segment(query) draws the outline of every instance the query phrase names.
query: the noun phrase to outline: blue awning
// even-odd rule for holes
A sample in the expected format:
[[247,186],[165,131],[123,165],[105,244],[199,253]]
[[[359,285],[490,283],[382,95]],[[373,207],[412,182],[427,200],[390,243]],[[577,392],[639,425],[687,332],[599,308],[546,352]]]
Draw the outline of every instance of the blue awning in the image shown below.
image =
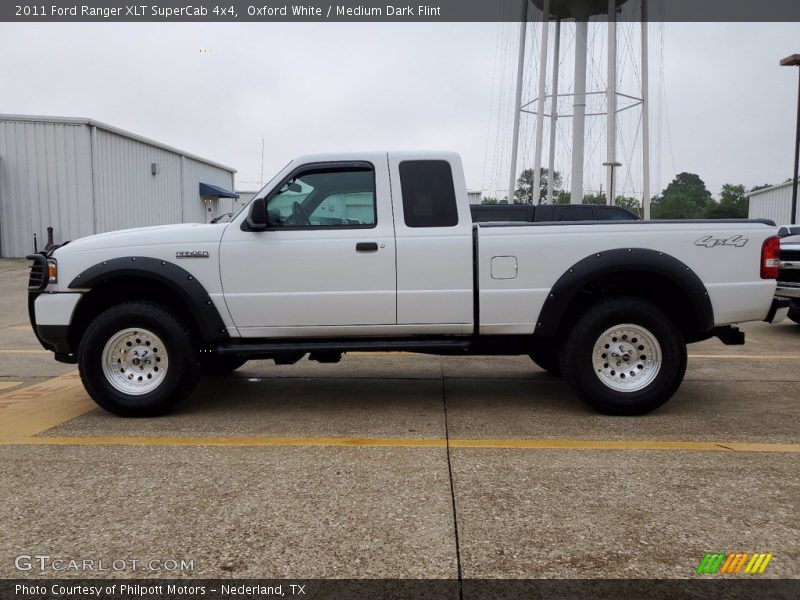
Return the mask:
[[239,195],[217,186],[200,182],[199,185],[199,195],[203,197],[233,198],[239,198]]

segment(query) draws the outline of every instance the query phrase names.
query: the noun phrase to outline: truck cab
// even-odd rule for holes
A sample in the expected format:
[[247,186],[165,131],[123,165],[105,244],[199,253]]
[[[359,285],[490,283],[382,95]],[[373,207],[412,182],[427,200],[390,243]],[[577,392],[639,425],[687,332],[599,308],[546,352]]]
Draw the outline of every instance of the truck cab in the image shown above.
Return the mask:
[[[473,322],[472,228],[459,156],[447,153],[391,153],[367,153],[353,156],[305,156],[291,163],[251,203],[260,216],[255,221],[251,213],[241,215],[226,229],[220,244],[220,270],[228,311],[240,337],[295,337],[337,335],[382,335],[471,334]],[[258,263],[259,269],[241,267]]]

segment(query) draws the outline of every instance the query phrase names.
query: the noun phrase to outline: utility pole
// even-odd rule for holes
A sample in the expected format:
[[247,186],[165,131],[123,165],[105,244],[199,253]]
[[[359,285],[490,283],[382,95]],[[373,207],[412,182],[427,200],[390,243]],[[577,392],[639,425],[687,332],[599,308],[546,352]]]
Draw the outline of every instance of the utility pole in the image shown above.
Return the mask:
[[[607,161],[602,163],[604,167],[608,167],[609,171],[609,179],[607,199],[607,205],[615,205],[615,196],[613,200],[610,192],[615,189],[615,184],[614,177],[615,169],[622,166],[621,162],[613,161]],[[601,188],[601,195],[602,193],[602,186]]]
[[[797,221],[798,180],[800,176],[799,169],[800,171],[800,69],[798,69],[798,91],[797,114],[794,163],[792,192],[791,213],[790,224],[795,225]],[[800,67],[800,54],[794,54],[785,58],[780,61],[780,66],[791,66]]]

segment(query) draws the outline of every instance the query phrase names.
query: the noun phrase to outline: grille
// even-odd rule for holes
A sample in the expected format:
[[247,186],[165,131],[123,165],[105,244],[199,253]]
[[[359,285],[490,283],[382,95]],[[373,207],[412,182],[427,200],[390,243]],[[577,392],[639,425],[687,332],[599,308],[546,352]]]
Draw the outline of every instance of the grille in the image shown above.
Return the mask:
[[33,260],[30,271],[28,289],[32,291],[38,291],[43,289],[47,286],[49,277],[48,270],[47,259],[41,255],[33,255],[26,257]]

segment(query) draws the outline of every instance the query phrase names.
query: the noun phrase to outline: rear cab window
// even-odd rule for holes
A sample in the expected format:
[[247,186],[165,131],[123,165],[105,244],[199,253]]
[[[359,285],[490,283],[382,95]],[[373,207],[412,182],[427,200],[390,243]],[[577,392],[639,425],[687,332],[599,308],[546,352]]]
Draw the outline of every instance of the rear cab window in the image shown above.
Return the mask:
[[451,165],[446,160],[410,160],[399,162],[399,170],[405,226],[410,228],[451,227],[458,225],[458,212]]

